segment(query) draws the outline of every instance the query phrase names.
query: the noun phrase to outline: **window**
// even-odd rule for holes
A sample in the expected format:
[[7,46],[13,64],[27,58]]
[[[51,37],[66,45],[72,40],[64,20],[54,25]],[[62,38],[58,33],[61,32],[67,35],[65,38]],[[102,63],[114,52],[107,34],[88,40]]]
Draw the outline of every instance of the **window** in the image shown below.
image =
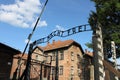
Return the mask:
[[77,54],[77,58],[79,61],[80,57],[80,56],[81,55]]
[[11,62],[8,62],[8,65],[11,65]]
[[60,66],[59,69],[59,75],[63,75],[63,66]]
[[55,61],[56,57],[55,52],[53,52],[52,55],[52,60]]
[[37,54],[36,57],[35,55],[36,60],[43,61],[43,56],[41,56]]
[[55,73],[55,67],[51,67],[51,75],[54,75]]
[[73,75],[71,75],[71,80],[74,80]]
[[82,71],[79,67],[78,72],[78,76],[81,76],[79,75],[83,72]]
[[36,54],[36,60],[40,59],[39,58],[38,54],[37,56]]
[[62,50],[60,50],[60,55],[59,59],[62,60],[64,59],[64,51]]
[[74,75],[74,68],[75,67],[71,66],[71,75]]
[[71,60],[74,61],[74,54],[75,53],[71,52]]
[[77,60],[79,64],[81,62],[81,58],[79,54],[77,54]]

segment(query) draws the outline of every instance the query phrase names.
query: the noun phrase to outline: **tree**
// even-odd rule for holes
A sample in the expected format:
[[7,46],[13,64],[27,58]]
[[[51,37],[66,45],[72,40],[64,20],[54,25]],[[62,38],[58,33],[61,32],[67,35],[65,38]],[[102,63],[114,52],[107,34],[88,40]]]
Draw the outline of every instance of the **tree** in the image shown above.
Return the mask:
[[93,49],[92,43],[90,42],[88,42],[85,44],[88,48]]
[[93,30],[94,32],[94,30],[96,26],[95,26],[97,23],[98,21],[101,25],[103,38],[103,44],[105,57],[106,55],[108,59],[109,58],[112,56],[111,49],[111,41],[115,41],[116,46],[117,58],[120,57],[120,0],[90,0],[94,2],[96,7],[96,11],[92,11],[89,18],[88,22],[89,22]]

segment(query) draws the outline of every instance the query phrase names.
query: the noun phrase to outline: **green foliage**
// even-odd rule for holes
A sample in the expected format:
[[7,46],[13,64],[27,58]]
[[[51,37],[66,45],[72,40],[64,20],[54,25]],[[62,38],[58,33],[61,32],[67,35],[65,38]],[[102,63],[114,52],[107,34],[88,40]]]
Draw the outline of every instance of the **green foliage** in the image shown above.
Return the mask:
[[93,49],[92,43],[90,42],[88,42],[85,44],[88,48]]
[[[90,24],[93,30],[93,32],[96,26],[96,25],[98,21],[101,25],[103,37],[103,41],[104,51],[108,57],[111,57],[111,53],[112,54],[110,50],[111,50],[111,46],[110,48],[111,44],[110,43],[112,40],[115,41],[117,53],[117,57],[120,57],[120,0],[90,0],[93,1],[95,3],[96,7],[96,12],[92,11],[90,15],[89,21],[88,21]],[[87,44],[86,46],[88,46]]]

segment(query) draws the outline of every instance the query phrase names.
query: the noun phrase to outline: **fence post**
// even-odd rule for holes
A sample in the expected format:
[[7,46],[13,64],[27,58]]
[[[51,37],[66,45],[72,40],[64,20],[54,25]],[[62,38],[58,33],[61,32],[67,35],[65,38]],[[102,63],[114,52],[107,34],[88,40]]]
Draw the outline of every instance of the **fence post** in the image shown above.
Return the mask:
[[96,27],[95,31],[94,31],[92,39],[93,43],[93,47],[94,61],[94,68],[95,74],[94,72],[95,75],[94,76],[95,78],[93,79],[98,80],[104,80],[104,73],[105,75],[104,71],[103,60],[104,60],[103,47],[102,33],[101,27],[100,24],[97,24]]
[[[117,67],[116,58],[116,53],[115,42],[113,41],[111,41],[111,49],[113,61],[114,65],[114,67],[117,71]],[[115,76],[115,80],[118,80],[118,78],[119,77]]]

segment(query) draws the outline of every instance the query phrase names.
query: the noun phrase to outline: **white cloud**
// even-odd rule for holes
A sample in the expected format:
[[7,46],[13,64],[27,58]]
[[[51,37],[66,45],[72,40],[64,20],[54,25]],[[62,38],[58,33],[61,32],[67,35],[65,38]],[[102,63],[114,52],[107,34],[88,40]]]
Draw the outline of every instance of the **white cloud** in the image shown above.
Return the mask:
[[64,31],[65,29],[65,28],[59,25],[56,25],[55,29],[53,30],[59,30]]
[[[43,21],[39,21],[38,23],[38,27],[48,26],[47,25],[47,23],[44,19]],[[31,27],[34,27],[36,23],[36,21],[32,23]]]
[[[36,20],[38,16],[35,16],[40,13],[42,5],[41,4],[39,0],[26,0],[20,1],[22,0],[16,0],[14,4],[5,5],[3,4],[0,5],[0,21],[8,23],[14,26],[19,27],[28,28],[32,26],[32,25]],[[40,21],[42,22],[38,24],[42,24],[39,26],[47,26],[47,25],[46,21]]]
[[39,26],[43,27],[41,26],[47,26],[47,25],[46,21],[40,21]]

